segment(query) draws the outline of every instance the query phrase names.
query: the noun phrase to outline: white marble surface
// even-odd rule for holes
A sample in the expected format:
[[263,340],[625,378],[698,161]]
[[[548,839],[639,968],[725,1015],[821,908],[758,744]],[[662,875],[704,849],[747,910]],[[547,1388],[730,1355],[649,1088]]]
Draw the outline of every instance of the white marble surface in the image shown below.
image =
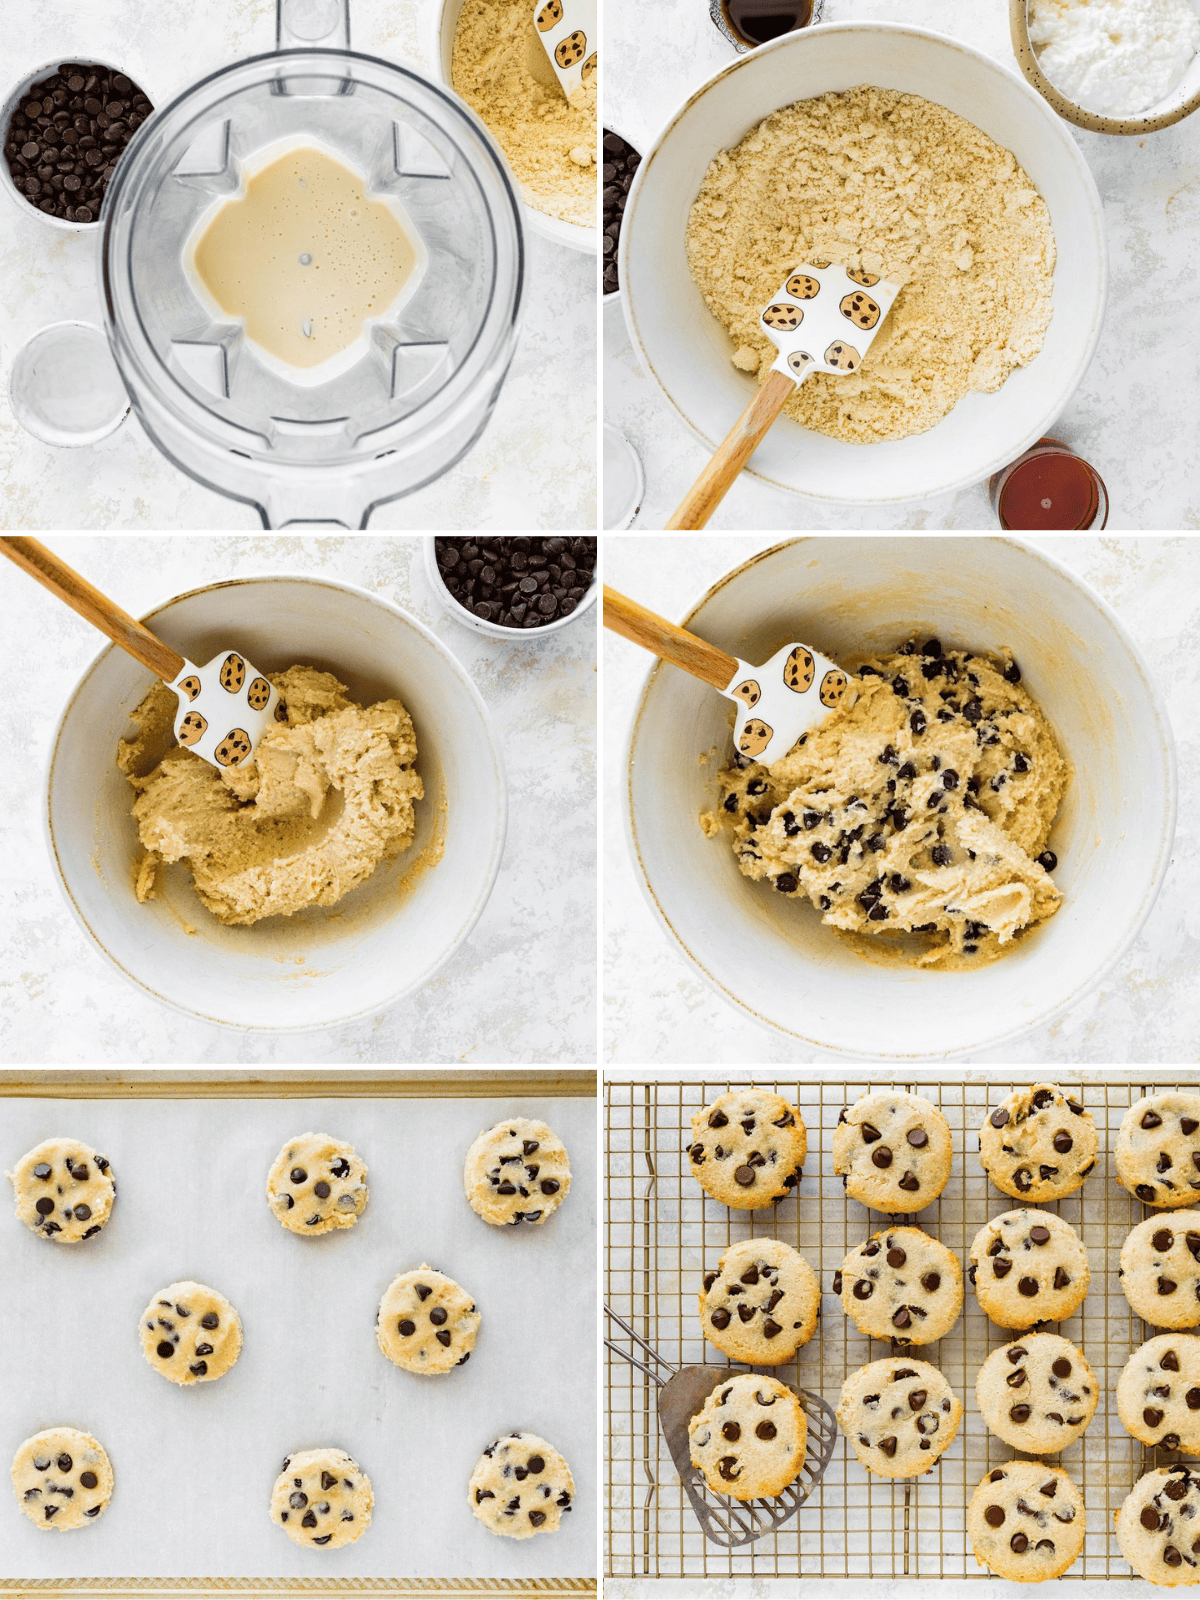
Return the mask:
[[[1176,742],[1179,800],[1175,848],[1165,881],[1142,932],[1114,971],[1082,1002],[1044,1027],[973,1059],[984,1062],[1162,1063],[1195,1060],[1200,1039],[1200,992],[1194,976],[1200,959],[1200,834],[1196,824],[1200,793],[1200,542],[1186,536],[1115,539],[1066,534],[1036,541],[1095,587],[1133,633],[1165,692]],[[650,664],[644,652],[609,632],[604,637],[604,1058],[613,1063],[826,1062],[838,1059],[759,1027],[715,995],[684,960],[647,907],[630,864],[624,830],[624,778],[630,722]],[[677,536],[632,534],[606,541],[605,582],[671,619],[680,618],[715,580],[775,540],[759,536]]]
[[[1109,526],[1122,529],[1197,528],[1200,522],[1189,420],[1200,398],[1200,320],[1179,324],[1168,311],[1192,279],[1193,240],[1200,221],[1200,119],[1199,113],[1172,128],[1138,140],[1071,130],[1091,168],[1103,200],[1110,255],[1110,294],[1104,333],[1095,359],[1054,431],[1095,465],[1105,479],[1112,504]],[[664,0],[649,9],[631,0],[608,0],[606,16],[606,120],[644,151],[695,86],[736,54],[709,19],[707,0]],[[703,466],[707,453],[683,426],[634,356],[619,306],[604,307],[604,415],[630,439],[642,457],[648,483],[638,527],[659,528]],[[712,517],[713,529],[986,528],[994,526],[985,486],[888,508],[825,507],[745,478]],[[1005,0],[824,0],[824,21],[881,20],[924,26],[959,38],[1007,63],[1013,62]]]
[[[525,311],[517,352],[490,423],[466,458],[435,484],[375,512],[371,528],[591,529],[596,522],[595,258],[552,243],[527,227]],[[66,318],[100,321],[96,259],[98,231],[54,231],[8,197],[0,224],[0,525],[8,528],[251,529],[259,526],[256,512],[194,482],[163,458],[132,415],[110,438],[90,448],[56,449],[38,442],[16,423],[8,399],[8,376],[14,353],[41,325]],[[38,5],[5,9],[0,94],[47,62],[95,54],[123,65],[159,106],[200,77],[235,60],[274,49],[275,0],[42,0]],[[437,0],[351,0],[351,38],[354,49],[433,70]]]
[[[113,535],[48,540],[71,565],[136,616],[170,596],[211,581],[281,571],[327,575],[379,592],[432,628],[469,671],[494,721],[509,780],[509,832],[497,883],[479,922],[464,946],[424,989],[368,1019],[342,1027],[275,1038],[212,1027],[168,1010],[131,985],[94,949],[67,909],[43,841],[44,776],[52,734],[69,693],[104,641],[92,628],[6,560],[0,566],[8,689],[0,713],[0,1063],[181,1064],[592,1062],[596,1055],[595,609],[541,644],[508,643],[478,634],[448,617],[431,594],[417,538],[244,536],[159,538]],[[36,673],[19,670],[33,649],[40,666]]]

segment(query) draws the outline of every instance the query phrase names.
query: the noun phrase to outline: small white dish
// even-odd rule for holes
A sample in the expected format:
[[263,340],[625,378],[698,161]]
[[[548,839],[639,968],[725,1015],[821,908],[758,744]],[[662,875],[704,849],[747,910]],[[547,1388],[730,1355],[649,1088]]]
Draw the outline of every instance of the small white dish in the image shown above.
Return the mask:
[[138,904],[133,885],[142,852],[132,812],[132,791],[116,764],[117,741],[129,733],[129,715],[152,685],[147,669],[111,645],[88,667],[64,710],[51,746],[45,818],[47,841],[66,902],[96,949],[147,995],[200,1020],[247,1031],[283,1033],[338,1026],[377,1013],[431,980],[464,943],[489,900],[507,833],[507,790],[500,750],[483,700],[460,662],[428,629],[378,594],[326,579],[281,574],[212,584],[171,599],[142,617],[158,636],[191,659],[205,659],[235,641],[262,671],[273,672],[299,662],[332,671],[364,703],[396,695],[414,718],[423,788],[413,845],[338,903],[240,928],[221,925],[201,904],[182,863],[161,872],[157,898]]
[[61,447],[78,447],[97,443],[115,431],[129,414],[130,402],[103,330],[84,321],[65,321],[44,326],[20,347],[14,358],[9,378],[9,401],[15,417],[24,429],[45,444]]
[[[535,643],[569,627],[594,605],[600,583],[594,574],[591,587],[574,611],[538,628],[512,628],[481,618],[464,606],[451,594],[444,581],[436,560],[435,535],[424,537],[424,562],[427,579],[435,597],[450,617],[473,630],[510,643]],[[462,538],[484,538],[481,534],[467,535]]]
[[629,440],[607,422],[603,429],[604,461],[603,479],[604,497],[603,510],[605,531],[624,531],[632,525],[641,507],[645,489],[644,472],[640,458]]

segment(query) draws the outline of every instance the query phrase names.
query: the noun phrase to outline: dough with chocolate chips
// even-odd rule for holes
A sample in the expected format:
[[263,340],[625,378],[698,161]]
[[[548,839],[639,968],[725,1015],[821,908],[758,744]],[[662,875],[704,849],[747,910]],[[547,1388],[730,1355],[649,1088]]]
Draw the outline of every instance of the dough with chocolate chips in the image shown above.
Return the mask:
[[980,1369],[976,1383],[976,1399],[987,1427],[1014,1448],[1032,1454],[1057,1454],[1085,1432],[1095,1412],[1100,1392],[1096,1377],[1080,1350],[1067,1339],[1053,1333],[1029,1333],[992,1351]]
[[1176,1210],[1167,1218],[1154,1213],[1135,1226],[1122,1245],[1118,1276],[1124,1293],[1133,1311],[1153,1326],[1181,1330],[1200,1324],[1200,1211]]
[[299,1452],[286,1458],[272,1490],[270,1516],[296,1544],[306,1547],[338,1548],[356,1541],[371,1523],[373,1492],[369,1478],[348,1454],[336,1448],[322,1448]]
[[1018,1582],[1038,1582],[1057,1577],[1067,1570],[1082,1551],[1086,1530],[1086,1514],[1081,1492],[1063,1469],[1029,1461],[1012,1460],[985,1475],[977,1487],[968,1506],[967,1526],[977,1562],[998,1576]]
[[916,1227],[903,1226],[876,1232],[865,1243],[850,1251],[834,1276],[833,1291],[840,1296],[843,1308],[860,1332],[872,1337],[915,1345],[936,1342],[955,1325],[963,1306],[963,1276],[958,1259],[948,1247]]
[[1022,1330],[1047,1321],[1060,1322],[1074,1313],[1085,1298],[1091,1276],[1086,1248],[1072,1227],[1058,1215],[1046,1211],[1020,1209],[994,1217],[977,1233],[971,1247],[969,1273],[980,1305],[988,1317],[1001,1327]]
[[1007,653],[995,657],[946,649],[935,639],[870,658],[857,668],[855,704],[838,710],[769,768],[739,755],[722,773],[718,818],[728,823],[740,872],[815,907],[829,926],[844,933],[885,937],[903,960],[909,947],[894,944],[897,934],[921,933],[912,958],[920,966],[973,967],[1012,948],[1014,938],[1056,912],[1061,897],[1042,858],[1071,775],[1052,728],[1020,680],[1019,668]]
[[892,1478],[910,1477],[929,1471],[955,1438],[964,1408],[940,1370],[927,1363],[900,1355],[870,1363],[850,1375],[843,1386],[835,1416],[861,1463],[869,1472]]
[[820,1306],[820,1287],[815,1273],[802,1255],[784,1241],[762,1237],[742,1240],[728,1247],[714,1272],[705,1274],[703,1290],[698,1297],[701,1327],[709,1341],[733,1359],[751,1365],[778,1365],[792,1360],[797,1349],[807,1343],[815,1332]]
[[283,1226],[300,1235],[311,1236],[353,1226],[368,1202],[367,1169],[353,1146],[326,1134],[308,1132],[288,1142],[279,1153],[268,1175],[267,1198],[272,1210]]
[[1095,1165],[1099,1143],[1094,1121],[1079,1101],[1054,1085],[1043,1083],[1015,1091],[989,1114],[979,1131],[980,1163],[996,1188],[1015,1198],[1038,1203],[1062,1198],[1078,1189]]
[[13,1172],[7,1174],[14,1187],[17,1217],[33,1232],[57,1244],[74,1244],[98,1235],[109,1219],[117,1192],[111,1163],[79,1140],[54,1137],[41,1143],[23,1155]]
[[1137,1574],[1158,1586],[1193,1585],[1200,1581],[1200,1471],[1185,1463],[1154,1469],[1138,1479],[1114,1517],[1117,1541],[1122,1555]]
[[88,1433],[69,1427],[55,1427],[35,1434],[19,1445],[11,1467],[12,1484],[19,1508],[39,1529],[67,1531],[87,1526],[106,1510],[113,1487],[113,1470],[102,1445]]
[[569,1468],[561,1454],[543,1438],[524,1430],[497,1437],[483,1452],[472,1473],[468,1488],[468,1501],[475,1516],[494,1534],[520,1539],[558,1530],[562,1517],[570,1511],[575,1486]]
[[140,1335],[143,1353],[150,1365],[172,1382],[184,1386],[218,1379],[232,1367],[241,1352],[243,1337],[239,1315],[227,1299],[217,1291],[188,1279],[170,1284],[151,1300],[140,1320]]
[[543,1121],[512,1117],[479,1134],[468,1150],[464,1170],[464,1191],[471,1206],[484,1221],[499,1226],[526,1224],[543,1225],[565,1199],[570,1189],[571,1172],[568,1154],[558,1137]]
[[1130,1356],[1116,1385],[1117,1413],[1127,1430],[1144,1444],[1193,1455],[1200,1454],[1200,1337],[1172,1332],[1150,1339]]
[[1122,1121],[1115,1148],[1117,1182],[1144,1203],[1164,1210],[1194,1205],[1200,1192],[1200,1094],[1170,1092],[1141,1098],[1132,1105]]
[[442,1374],[468,1362],[481,1320],[472,1297],[448,1276],[423,1264],[419,1268],[396,1276],[381,1298],[376,1324],[376,1335],[380,1350],[389,1360],[413,1373]]
[[713,1198],[732,1209],[751,1210],[771,1205],[798,1187],[807,1150],[806,1130],[799,1110],[773,1091],[748,1087],[727,1092],[691,1115],[692,1143],[687,1147],[692,1175]]
[[796,1394],[778,1380],[757,1374],[740,1374],[718,1384],[689,1424],[690,1458],[714,1493],[741,1501],[776,1496],[796,1479],[804,1463],[807,1439],[807,1422]]
[[846,1193],[866,1206],[886,1212],[910,1214],[918,1212],[939,1196],[950,1178],[952,1151],[950,1130],[943,1115],[925,1098],[902,1091],[883,1091],[865,1095],[841,1113],[833,1138],[833,1172],[843,1176]]

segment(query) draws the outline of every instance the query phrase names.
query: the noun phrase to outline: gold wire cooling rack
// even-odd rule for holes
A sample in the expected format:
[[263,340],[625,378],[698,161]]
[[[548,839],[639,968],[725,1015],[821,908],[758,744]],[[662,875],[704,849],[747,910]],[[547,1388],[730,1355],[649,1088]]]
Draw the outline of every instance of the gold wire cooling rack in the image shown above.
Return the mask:
[[[1116,1278],[1120,1245],[1148,1210],[1116,1184],[1112,1150],[1124,1112],[1142,1094],[1197,1085],[1096,1075],[1066,1078],[1047,1071],[1014,1078],[887,1080],[734,1078],[608,1079],[606,1113],[606,1302],[674,1366],[727,1362],[700,1334],[696,1299],[703,1277],[733,1240],[766,1233],[797,1247],[818,1274],[824,1296],[817,1333],[792,1364],[771,1370],[783,1381],[818,1392],[835,1407],[845,1376],[888,1350],[859,1334],[830,1287],[847,1250],[889,1223],[914,1222],[956,1251],[966,1270],[970,1242],[983,1223],[1020,1203],[992,1187],[978,1163],[977,1131],[988,1111],[1019,1086],[1053,1080],[1082,1099],[1100,1131],[1101,1155],[1081,1191],[1049,1205],[1079,1231],[1090,1254],[1090,1290],[1080,1311],[1057,1328],[1084,1351],[1102,1387],[1101,1401],[1087,1433],[1051,1461],[1061,1465],[1082,1489],[1088,1513],[1084,1550],[1062,1581],[1131,1576],[1113,1536],[1113,1514],[1141,1473],[1182,1458],[1144,1447],[1126,1432],[1115,1413],[1115,1384],[1130,1353],[1159,1330],[1133,1315]],[[611,1352],[606,1373],[606,1572],[614,1578],[841,1577],[985,1578],[966,1535],[966,1505],[982,1475],[1018,1453],[986,1430],[975,1401],[975,1375],[989,1352],[1014,1337],[988,1322],[966,1283],[963,1316],[946,1337],[911,1352],[941,1368],[967,1409],[959,1434],[930,1476],[894,1481],[867,1474],[841,1438],[821,1484],[794,1520],[734,1552],[706,1541],[687,1503],[658,1424],[654,1384]],[[940,1108],[953,1133],[953,1173],[940,1199],[912,1218],[890,1218],[847,1198],[832,1169],[831,1138],[841,1110],[870,1089],[902,1088],[924,1095]],[[808,1155],[798,1195],[761,1212],[733,1212],[711,1200],[693,1179],[684,1152],[693,1110],[747,1080],[780,1093],[801,1109],[808,1133]]]

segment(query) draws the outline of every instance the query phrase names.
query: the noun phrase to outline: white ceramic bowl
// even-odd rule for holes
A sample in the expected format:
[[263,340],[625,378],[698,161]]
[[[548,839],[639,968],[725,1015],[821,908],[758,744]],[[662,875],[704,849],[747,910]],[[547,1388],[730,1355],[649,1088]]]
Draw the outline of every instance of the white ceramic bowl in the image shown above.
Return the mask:
[[197,662],[234,643],[260,670],[277,671],[297,662],[329,669],[364,702],[397,695],[414,718],[424,790],[414,845],[338,904],[266,920],[252,927],[224,927],[200,905],[184,865],[169,868],[157,899],[138,905],[132,883],[140,855],[128,784],[116,765],[116,742],[129,732],[128,717],[151,685],[147,670],[113,646],[91,664],[66,706],[51,749],[46,818],[48,844],[68,903],[95,946],[130,980],[157,999],[202,1020],[250,1030],[295,1031],[344,1023],[377,1012],[428,981],[464,942],[484,908],[498,871],[506,830],[506,781],[494,732],[479,693],[458,661],[425,627],[380,596],[346,584],[304,576],[269,576],[211,585],[171,599],[142,618],[165,641]]
[[706,80],[674,116],[638,169],[625,215],[618,254],[623,303],[631,340],[644,366],[684,421],[710,450],[724,437],[752,394],[753,380],[731,366],[731,339],[705,305],[686,263],[685,236],[689,211],[711,160],[773,111],[796,101],[866,83],[923,96],[961,114],[1014,154],[1049,206],[1057,247],[1052,319],[1041,354],[992,394],[969,394],[932,430],[901,440],[859,446],[831,439],[781,416],[755,453],[750,470],[765,481],[821,501],[858,504],[902,501],[956,490],[985,479],[1050,430],[1084,375],[1099,337],[1106,299],[1107,257],[1101,205],[1094,181],[1072,134],[1042,97],[1012,71],[960,42],[917,28],[881,23],[845,23],[788,34],[737,59]]
[[[600,252],[600,228],[586,228],[553,216],[539,210],[522,199],[524,219],[533,230],[556,243],[594,256]],[[435,59],[442,83],[451,93],[458,94],[453,85],[452,66],[454,38],[463,0],[441,0],[437,15],[436,54]],[[514,188],[520,196],[520,187],[514,178]]]
[[435,597],[449,616],[459,623],[473,630],[510,643],[536,643],[557,632],[568,628],[594,605],[600,587],[594,575],[591,587],[573,612],[537,629],[514,629],[479,617],[460,603],[449,591],[436,564],[435,536],[429,535],[424,538],[424,561],[426,576]]
[[[1162,694],[1118,618],[1086,584],[1041,550],[1012,538],[806,537],[764,551],[722,579],[681,619],[686,627],[744,660],[765,660],[786,641],[803,640],[834,657],[896,646],[915,628],[953,646],[988,651],[1008,644],[1075,769],[1051,839],[1063,901],[1059,911],[1002,958],[971,972],[937,972],[865,959],[846,947],[812,910],[740,875],[726,833],[706,840],[696,819],[717,802],[717,771],[731,750],[729,703],[694,679],[663,663],[651,670],[635,715],[628,760],[627,823],[635,870],[650,905],[681,952],[714,988],[751,1019],[818,1048],[870,1058],[935,1058],[988,1048],[1046,1022],[1087,993],[1120,958],[1143,925],[1167,868],[1175,825],[1175,752]],[[754,1056],[756,1032],[748,1031],[747,1060]]]

